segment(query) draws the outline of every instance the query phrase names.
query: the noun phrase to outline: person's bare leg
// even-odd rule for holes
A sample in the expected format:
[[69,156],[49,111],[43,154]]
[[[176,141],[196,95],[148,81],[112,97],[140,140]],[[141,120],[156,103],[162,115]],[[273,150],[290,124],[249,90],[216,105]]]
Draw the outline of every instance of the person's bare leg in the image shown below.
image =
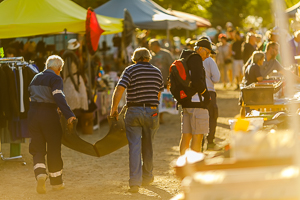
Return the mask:
[[239,84],[240,80],[239,82],[239,76],[236,76],[236,85],[237,85],[236,89],[240,89],[239,86],[240,82]]
[[228,75],[229,81],[231,85],[229,86],[233,86],[233,78],[232,69],[228,69]]
[[184,155],[186,150],[189,148],[190,142],[192,138],[192,134],[190,133],[185,133],[181,135],[180,146],[180,155]]
[[246,114],[245,107],[242,106],[240,110],[240,116],[241,118],[245,118],[245,114],[246,116],[245,112]]
[[196,135],[192,135],[191,148],[192,150],[197,152],[201,152],[202,148],[202,146],[203,134],[194,134]]

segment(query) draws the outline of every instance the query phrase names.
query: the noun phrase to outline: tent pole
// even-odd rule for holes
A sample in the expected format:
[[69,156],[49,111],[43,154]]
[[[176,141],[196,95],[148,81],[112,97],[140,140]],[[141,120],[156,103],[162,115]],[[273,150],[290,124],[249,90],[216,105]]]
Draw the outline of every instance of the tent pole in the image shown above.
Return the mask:
[[[64,29],[64,36],[63,41],[63,45],[64,51],[66,49],[66,45],[67,35],[67,29]],[[55,37],[56,37],[56,36],[55,35]]]
[[167,41],[169,44],[170,46],[170,40],[169,42],[170,36],[170,31],[168,27],[167,29],[167,34],[166,32],[167,37]]
[[87,47],[86,48],[87,57],[88,69],[88,96],[89,98],[87,99],[92,99],[92,95],[91,88],[92,90],[91,79],[91,63],[90,54]]

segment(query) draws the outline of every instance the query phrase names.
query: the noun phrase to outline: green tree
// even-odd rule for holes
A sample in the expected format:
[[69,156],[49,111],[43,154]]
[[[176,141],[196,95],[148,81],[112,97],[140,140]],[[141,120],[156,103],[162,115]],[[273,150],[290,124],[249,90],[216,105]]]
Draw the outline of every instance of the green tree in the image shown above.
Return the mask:
[[211,20],[212,26],[214,26],[221,25],[223,28],[228,21],[232,22],[234,26],[238,26],[241,27],[245,18],[246,17],[250,14],[248,9],[247,8],[248,5],[251,0],[242,0],[244,1],[238,0],[232,0],[228,1],[220,0],[211,0],[211,4],[210,5],[207,9],[211,16]]

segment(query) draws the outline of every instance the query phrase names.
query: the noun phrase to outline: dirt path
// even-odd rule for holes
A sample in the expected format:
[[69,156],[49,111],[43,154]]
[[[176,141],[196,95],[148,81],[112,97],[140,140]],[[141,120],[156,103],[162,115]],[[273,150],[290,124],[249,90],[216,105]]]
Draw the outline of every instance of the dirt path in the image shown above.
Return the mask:
[[[66,185],[66,189],[61,191],[52,191],[48,180],[47,183],[47,194],[41,196],[35,192],[35,181],[33,173],[32,160],[31,156],[28,152],[28,142],[22,145],[22,154],[28,165],[23,166],[18,162],[5,162],[0,160],[0,200],[19,200],[24,199],[37,200],[41,199],[45,200],[56,199],[79,200],[83,199],[90,200],[94,199],[113,200],[144,200],[161,199],[166,200],[171,198],[177,194],[180,190],[180,181],[175,177],[174,172],[170,165],[171,162],[177,158],[179,154],[179,150],[178,146],[180,138],[180,116],[174,115],[166,114],[164,115],[166,123],[161,125],[154,142],[154,171],[155,179],[152,186],[142,187],[139,193],[133,194],[127,192],[128,188],[129,167],[128,166],[128,148],[127,146],[109,155],[100,158],[96,158],[78,153],[63,146],[62,153],[64,164],[64,180]],[[228,136],[229,130],[228,120],[237,115],[239,111],[237,104],[237,100],[239,93],[231,88],[224,90],[221,84],[217,84],[217,89],[219,113],[217,132],[217,141],[220,141]],[[91,135],[82,135],[83,138],[89,141],[96,141],[101,137],[101,133],[106,133],[108,129],[107,123],[103,123],[100,130]],[[3,152],[6,156],[9,155],[9,144],[2,144]]]

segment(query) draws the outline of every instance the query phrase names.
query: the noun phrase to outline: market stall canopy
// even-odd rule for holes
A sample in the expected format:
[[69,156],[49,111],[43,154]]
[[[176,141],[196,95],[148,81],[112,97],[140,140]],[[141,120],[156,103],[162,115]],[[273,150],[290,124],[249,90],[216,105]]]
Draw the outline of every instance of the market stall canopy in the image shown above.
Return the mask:
[[171,14],[178,17],[179,18],[186,19],[184,20],[191,21],[195,21],[198,28],[199,27],[211,27],[211,25],[210,21],[206,19],[192,14],[179,11],[173,10],[168,10],[170,13]]
[[[57,34],[65,31],[75,33],[86,33],[85,25],[87,10],[78,5],[70,0],[6,0],[0,3],[0,18],[2,19],[0,23],[0,39],[9,38],[25,37],[32,36],[50,34]],[[101,27],[105,31],[103,35],[122,32],[122,20],[105,16],[97,15],[97,19]]]
[[300,2],[298,2],[298,3],[291,7],[287,9],[286,8],[286,12],[288,16],[288,17],[293,18],[294,18],[297,11],[300,7]]
[[146,0],[147,3],[151,4],[152,7],[162,12],[167,12],[167,13],[175,16],[183,20],[185,20],[191,22],[191,23],[196,22],[197,27],[210,27],[211,25],[211,23],[206,19],[192,14],[179,11],[173,10],[168,9],[168,10],[165,9],[156,3],[151,0]]
[[101,15],[118,18],[123,18],[125,8],[128,10],[132,17],[134,24],[138,27],[142,29],[157,29],[164,30],[176,28],[181,28],[191,30],[197,29],[195,22],[190,22],[186,21],[168,13],[168,11],[162,8],[160,9],[154,7],[151,0],[110,0],[110,1],[95,9],[96,13]]

